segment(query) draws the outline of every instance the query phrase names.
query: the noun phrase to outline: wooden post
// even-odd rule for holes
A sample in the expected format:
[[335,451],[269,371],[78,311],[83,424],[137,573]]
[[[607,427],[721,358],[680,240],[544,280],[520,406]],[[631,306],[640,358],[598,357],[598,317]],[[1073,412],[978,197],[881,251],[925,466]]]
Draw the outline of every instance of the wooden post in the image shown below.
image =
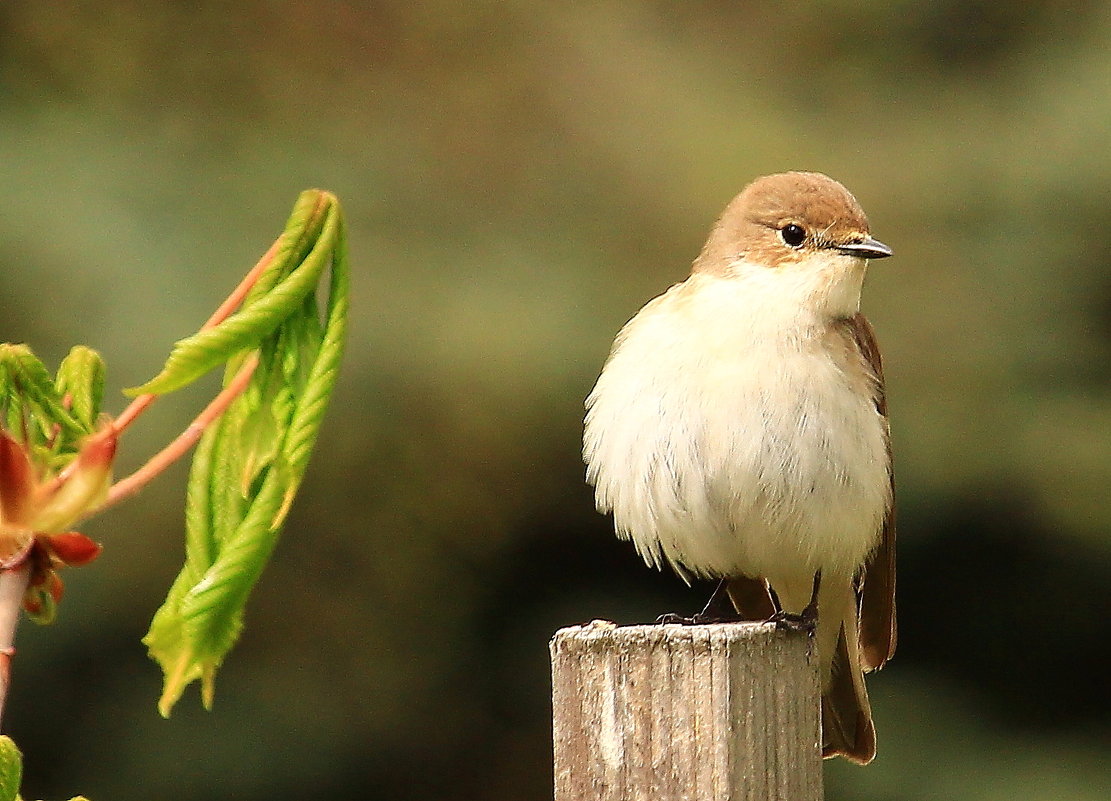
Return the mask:
[[807,634],[779,630],[772,624],[742,623],[689,626],[665,625],[619,627],[602,620],[558,631],[552,641],[555,780],[555,801],[821,801],[822,772],[818,667]]

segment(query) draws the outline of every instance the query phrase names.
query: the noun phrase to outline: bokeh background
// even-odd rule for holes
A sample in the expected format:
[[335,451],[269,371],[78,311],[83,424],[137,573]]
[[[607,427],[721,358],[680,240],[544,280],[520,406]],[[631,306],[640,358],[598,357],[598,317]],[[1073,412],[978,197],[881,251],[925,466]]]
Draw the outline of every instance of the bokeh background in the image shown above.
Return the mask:
[[[827,762],[829,800],[1104,800],[1111,778],[1107,643],[1111,641],[1111,146],[1111,8],[1106,3],[828,0],[812,3],[478,0],[197,4],[123,2],[5,3],[0,11],[0,339],[28,342],[52,364],[76,341],[98,347],[109,361],[109,409],[123,409],[118,390],[153,375],[174,340],[191,332],[276,236],[299,189],[331,188],[347,206],[355,277],[349,357],[311,469],[274,561],[252,600],[245,634],[220,675],[211,714],[191,692],[166,722],[154,710],[161,677],[138,642],[181,561],[183,467],[86,530],[106,545],[98,563],[67,575],[68,594],[54,627],[22,626],[7,730],[27,752],[25,795],[59,799],[82,792],[96,800],[329,798],[495,801],[551,798],[547,640],[557,627],[600,617],[642,623],[665,611],[695,611],[709,590],[648,570],[593,509],[579,457],[582,405],[619,326],[649,298],[683,277],[719,210],[753,176],[795,167],[825,171],[847,184],[869,212],[875,233],[897,253],[872,269],[863,300],[886,353],[900,504],[900,653],[871,683],[881,755],[868,769]],[[131,469],[190,419],[214,385],[160,403],[125,443],[120,466]]]

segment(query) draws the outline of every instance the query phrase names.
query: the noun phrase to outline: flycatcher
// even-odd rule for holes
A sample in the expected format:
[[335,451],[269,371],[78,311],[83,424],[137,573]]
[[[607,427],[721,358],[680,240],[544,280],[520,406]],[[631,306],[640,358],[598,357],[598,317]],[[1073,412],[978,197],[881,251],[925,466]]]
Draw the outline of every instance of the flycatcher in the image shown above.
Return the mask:
[[630,540],[649,565],[669,564],[681,577],[721,578],[740,619],[763,620],[778,614],[817,621],[816,640],[823,676],[823,753],[866,764],[875,756],[875,733],[862,673],[881,667],[895,649],[893,480],[882,368],[873,330],[858,308],[868,260],[889,257],[893,251],[872,237],[867,219],[856,199],[839,183],[819,173],[791,172],[756,179],[725,208],[687,278],[647,304],[620,332],[587,404],[583,453],[600,512],[613,512],[617,536]]

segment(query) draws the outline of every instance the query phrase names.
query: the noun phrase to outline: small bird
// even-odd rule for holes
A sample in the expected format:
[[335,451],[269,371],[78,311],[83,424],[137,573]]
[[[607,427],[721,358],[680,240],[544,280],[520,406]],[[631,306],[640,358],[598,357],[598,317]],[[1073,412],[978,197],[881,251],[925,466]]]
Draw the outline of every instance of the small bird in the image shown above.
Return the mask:
[[883,374],[873,330],[858,308],[868,260],[889,257],[893,251],[872,237],[867,219],[858,202],[840,183],[818,172],[789,172],[755,179],[726,207],[686,279],[646,304],[623,328],[587,401],[583,453],[599,511],[613,514],[617,536],[631,541],[649,566],[668,564],[682,577],[718,578],[741,620],[790,619],[813,622],[822,674],[823,754],[866,764],[875,756],[875,734],[863,673],[880,668],[895,649],[893,478]]

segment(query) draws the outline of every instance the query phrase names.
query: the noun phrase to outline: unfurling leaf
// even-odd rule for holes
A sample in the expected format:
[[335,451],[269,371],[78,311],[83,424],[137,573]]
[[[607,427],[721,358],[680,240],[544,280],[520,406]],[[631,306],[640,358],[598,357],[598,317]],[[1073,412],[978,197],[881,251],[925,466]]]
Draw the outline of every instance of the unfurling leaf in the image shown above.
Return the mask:
[[35,356],[26,344],[0,344],[0,391],[6,414],[1,423],[11,432],[27,431],[30,446],[45,447],[49,440],[58,440],[60,433],[62,443],[71,443],[93,430],[72,414],[65,399],[42,362]]
[[103,360],[97,352],[85,346],[74,346],[59,367],[55,381],[56,391],[67,405],[74,418],[90,433],[95,430],[99,417],[105,377],[105,368]]
[[[186,562],[157,613],[143,642],[166,676],[159,711],[167,716],[189,682],[201,680],[204,706],[211,706],[216,670],[239,636],[247,599],[272,552],[283,521],[303,474],[337,376],[345,338],[348,295],[348,273],[343,217],[338,203],[332,195],[314,190],[301,195],[270,263],[240,309],[223,323],[177,343],[162,373],[136,392],[169,392],[225,361],[225,386],[239,370],[246,350],[255,350],[260,358],[249,385],[201,439],[191,468],[186,505]],[[316,302],[316,289],[330,264],[329,295],[323,313]]]

